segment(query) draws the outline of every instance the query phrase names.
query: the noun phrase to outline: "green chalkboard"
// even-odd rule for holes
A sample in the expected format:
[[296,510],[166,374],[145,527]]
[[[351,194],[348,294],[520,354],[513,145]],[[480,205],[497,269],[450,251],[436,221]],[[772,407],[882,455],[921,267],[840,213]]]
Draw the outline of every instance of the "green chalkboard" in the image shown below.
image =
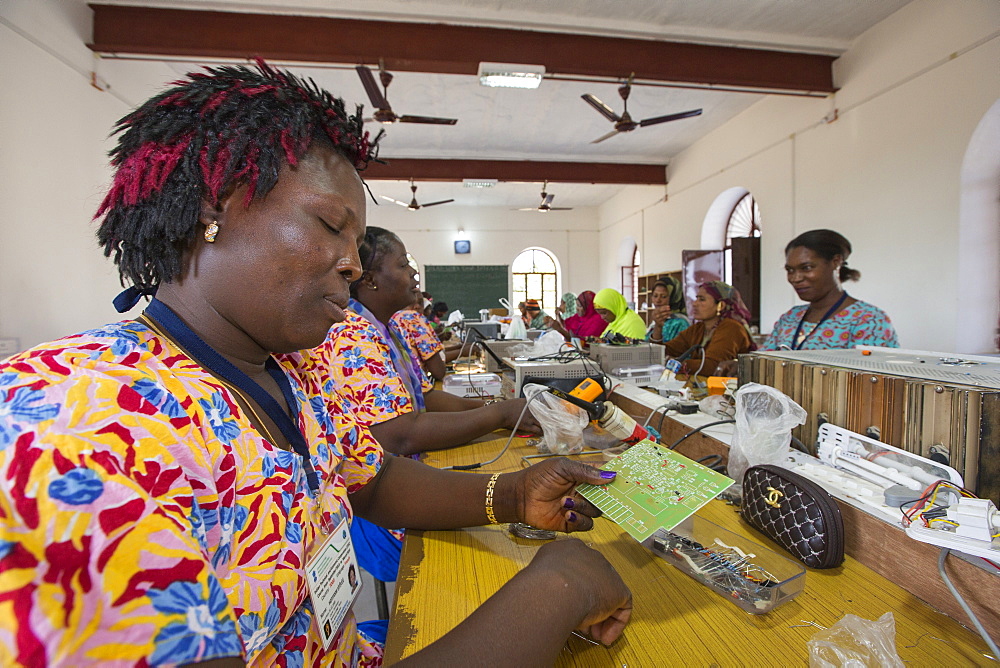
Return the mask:
[[446,302],[450,310],[461,310],[465,318],[479,318],[478,310],[485,308],[500,308],[499,298],[508,297],[509,267],[505,265],[425,265],[422,279],[423,289],[431,294],[435,302]]

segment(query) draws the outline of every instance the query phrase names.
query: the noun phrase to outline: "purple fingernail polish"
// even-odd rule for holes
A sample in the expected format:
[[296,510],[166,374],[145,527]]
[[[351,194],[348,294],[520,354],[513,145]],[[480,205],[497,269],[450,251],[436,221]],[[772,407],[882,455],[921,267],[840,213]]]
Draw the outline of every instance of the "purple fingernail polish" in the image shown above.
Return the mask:
[[578,520],[577,516],[575,512],[570,512],[569,515],[569,522],[574,523]]
[[575,503],[573,499],[568,497],[564,500],[564,508],[569,509],[571,509],[575,507]]
[[610,480],[615,478],[617,474],[615,471],[603,471],[600,473],[600,477],[607,480]]

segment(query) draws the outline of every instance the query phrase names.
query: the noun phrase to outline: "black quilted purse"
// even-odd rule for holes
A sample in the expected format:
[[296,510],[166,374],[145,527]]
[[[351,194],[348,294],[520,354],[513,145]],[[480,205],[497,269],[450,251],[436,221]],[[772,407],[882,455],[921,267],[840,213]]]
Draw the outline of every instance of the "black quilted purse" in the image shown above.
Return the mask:
[[752,526],[776,542],[809,567],[818,569],[833,568],[840,565],[844,558],[844,527],[839,507],[831,495],[819,485],[799,475],[777,466],[761,465],[748,468],[744,475],[741,515]]

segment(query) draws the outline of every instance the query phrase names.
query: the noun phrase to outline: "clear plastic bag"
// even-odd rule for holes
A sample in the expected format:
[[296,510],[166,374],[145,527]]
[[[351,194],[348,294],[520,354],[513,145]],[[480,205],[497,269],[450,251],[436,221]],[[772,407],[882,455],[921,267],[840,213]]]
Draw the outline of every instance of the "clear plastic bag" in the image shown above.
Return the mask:
[[519,340],[523,340],[527,339],[527,330],[523,319],[515,315],[512,318],[509,326],[505,335],[505,339]]
[[891,612],[887,612],[874,622],[849,613],[828,629],[817,632],[808,642],[810,657],[810,668],[903,668],[903,663],[896,650],[896,635],[894,617]]
[[791,439],[790,429],[805,422],[807,415],[804,409],[787,396],[775,388],[755,383],[748,383],[736,391],[736,424],[727,467],[728,475],[736,481],[736,486],[740,486],[745,470],[751,466],[766,464],[781,464],[786,459]]
[[704,413],[716,419],[729,419],[734,417],[735,413],[735,407],[731,399],[724,395],[709,395],[699,401],[699,410]]
[[512,346],[508,352],[510,356],[517,356],[538,357],[557,353],[566,342],[563,335],[556,331],[548,331],[543,334],[533,342],[520,345]]
[[529,383],[524,386],[524,392],[529,401],[528,406],[532,414],[542,428],[543,436],[539,448],[540,452],[559,454],[568,454],[580,452],[584,446],[583,432],[589,421],[589,417],[584,410],[559,398],[548,392],[545,386]]

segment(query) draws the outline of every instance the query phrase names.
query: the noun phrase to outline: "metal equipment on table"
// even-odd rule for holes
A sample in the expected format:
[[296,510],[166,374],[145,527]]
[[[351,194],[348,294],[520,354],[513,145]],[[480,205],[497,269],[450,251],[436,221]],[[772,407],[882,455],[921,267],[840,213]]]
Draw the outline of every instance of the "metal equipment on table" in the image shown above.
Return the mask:
[[820,424],[828,422],[948,465],[962,474],[968,488],[983,498],[1000,499],[1000,359],[980,356],[869,347],[852,349],[759,352],[739,356],[739,383],[756,382],[777,388],[801,405],[808,413],[807,422],[792,433],[805,443],[814,444]]

